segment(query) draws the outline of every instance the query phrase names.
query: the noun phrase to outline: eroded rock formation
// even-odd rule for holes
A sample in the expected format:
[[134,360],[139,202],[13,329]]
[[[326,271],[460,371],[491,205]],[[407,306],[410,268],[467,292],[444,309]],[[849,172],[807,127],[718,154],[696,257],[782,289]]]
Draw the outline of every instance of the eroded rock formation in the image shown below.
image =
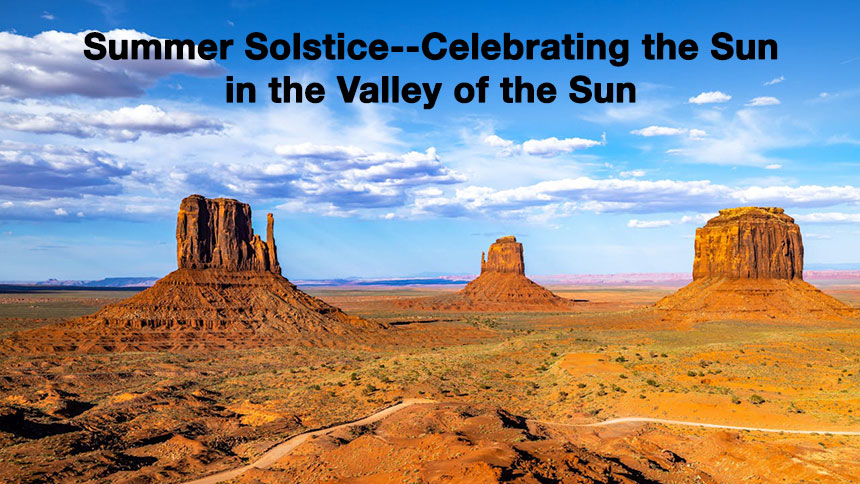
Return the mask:
[[177,219],[176,237],[177,241],[177,262],[179,268],[196,269],[223,269],[231,271],[249,271],[281,273],[273,233],[273,216],[270,212],[267,217],[267,238],[265,242],[253,231],[251,223],[251,211],[249,205],[236,200],[223,198],[209,199],[199,195],[192,195],[182,200]]
[[490,246],[487,257],[482,252],[481,274],[494,272],[497,273],[511,273],[520,275],[524,275],[524,264],[522,244],[516,241],[515,236],[506,236],[498,239]]
[[803,265],[803,245],[800,231],[793,218],[785,214],[783,208],[767,207],[743,207],[731,209],[720,210],[719,215],[709,220],[705,226],[696,230],[693,280],[709,277],[723,277],[733,279],[802,279]]
[[268,214],[267,241],[255,235],[251,226],[251,210],[247,204],[231,199],[207,199],[199,195],[192,195],[181,202],[176,228],[178,269],[161,279],[153,286],[121,302],[106,306],[94,314],[71,321],[58,328],[47,328],[36,335],[19,333],[20,345],[34,350],[33,342],[59,350],[92,349],[167,349],[185,347],[190,340],[195,348],[215,340],[218,346],[227,346],[270,343],[281,336],[300,335],[303,342],[318,343],[329,337],[346,334],[354,342],[359,332],[380,328],[384,325],[346,314],[341,310],[303,292],[281,275],[273,233],[273,216]]
[[555,310],[571,307],[574,301],[557,296],[550,291],[527,278],[524,269],[523,247],[514,236],[505,236],[496,240],[486,253],[482,253],[480,276],[468,283],[464,289],[456,293],[436,297],[412,299],[400,301],[398,305],[415,309],[483,311],[536,310]]
[[769,207],[740,207],[722,210],[704,226],[696,230],[693,282],[657,302],[654,308],[663,312],[666,317],[697,320],[719,320],[742,319],[797,321],[807,319],[830,319],[856,315],[853,309],[802,280],[804,254],[801,233],[793,218],[785,214],[783,208]]

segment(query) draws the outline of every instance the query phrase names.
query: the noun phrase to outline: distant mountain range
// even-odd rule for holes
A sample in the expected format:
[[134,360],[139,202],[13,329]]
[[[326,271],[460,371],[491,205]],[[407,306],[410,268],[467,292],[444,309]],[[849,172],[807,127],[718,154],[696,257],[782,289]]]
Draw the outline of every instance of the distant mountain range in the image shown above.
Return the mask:
[[131,288],[138,287],[151,287],[160,277],[113,277],[96,280],[64,280],[50,279],[34,283],[31,285],[40,286],[58,286],[81,287],[127,287]]
[[[566,274],[530,276],[534,281],[544,285],[569,286],[681,286],[691,281],[691,273],[618,273],[616,274]],[[477,276],[471,275],[455,275],[449,276],[395,278],[348,278],[292,280],[297,286],[312,287],[352,287],[385,286],[389,287],[412,286],[464,285]],[[14,281],[15,285],[64,287],[115,288],[142,288],[151,286],[160,278],[156,277],[112,277],[98,280],[64,280],[52,279],[36,282],[26,282]],[[808,270],[804,272],[804,279],[811,281],[860,281],[860,270]]]

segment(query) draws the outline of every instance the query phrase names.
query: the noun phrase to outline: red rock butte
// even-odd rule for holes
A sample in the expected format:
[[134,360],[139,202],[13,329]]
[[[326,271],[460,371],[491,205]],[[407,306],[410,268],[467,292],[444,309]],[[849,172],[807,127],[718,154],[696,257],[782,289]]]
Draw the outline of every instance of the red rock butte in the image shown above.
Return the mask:
[[401,307],[432,310],[477,311],[544,310],[562,310],[573,306],[573,301],[557,296],[545,288],[525,277],[523,247],[514,236],[505,236],[496,240],[486,253],[482,253],[481,264],[481,275],[467,284],[464,289],[455,293],[434,297],[403,300],[398,303]]
[[39,334],[20,333],[18,346],[31,347],[26,340],[59,350],[92,349],[165,349],[195,346],[240,346],[273,340],[281,336],[296,336],[307,342],[319,342],[330,336],[349,335],[353,340],[358,333],[381,328],[385,325],[346,314],[341,310],[303,292],[282,276],[273,233],[273,215],[268,213],[267,240],[263,241],[252,229],[250,207],[244,203],[227,198],[208,199],[198,194],[182,199],[178,215],[176,232],[178,269],[158,281],[151,287],[123,301],[108,305],[95,313],[54,327],[43,328]]
[[655,308],[671,319],[677,318],[703,321],[741,319],[799,321],[809,319],[839,319],[856,315],[854,309],[803,281],[803,261],[804,251],[800,229],[781,207],[740,207],[723,210],[696,231],[693,282],[657,302]]

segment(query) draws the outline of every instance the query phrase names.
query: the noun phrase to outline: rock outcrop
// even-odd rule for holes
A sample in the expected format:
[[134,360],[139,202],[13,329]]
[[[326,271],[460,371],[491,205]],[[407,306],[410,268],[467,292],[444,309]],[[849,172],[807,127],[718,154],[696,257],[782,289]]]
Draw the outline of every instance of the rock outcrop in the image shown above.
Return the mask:
[[[59,328],[47,328],[36,336],[19,333],[19,339],[40,342],[57,350],[94,349],[166,349],[186,347],[190,340],[195,348],[216,340],[219,346],[263,344],[285,337],[297,336],[305,343],[319,343],[327,337],[347,335],[355,342],[357,333],[381,328],[385,325],[346,314],[341,310],[303,292],[281,275],[273,233],[273,216],[269,213],[266,242],[254,233],[251,224],[251,211],[248,205],[232,199],[209,199],[193,194],[182,201],[177,219],[177,259],[179,268],[158,281],[151,287],[121,302],[106,306],[94,314],[71,321]],[[83,334],[71,336],[76,330]]]
[[693,280],[710,277],[723,277],[731,279],[802,279],[803,265],[803,245],[800,231],[793,218],[785,214],[782,208],[768,207],[743,207],[731,209],[720,210],[719,215],[709,220],[705,226],[696,230]]
[[268,213],[267,240],[263,241],[259,235],[254,234],[251,223],[251,211],[249,206],[236,200],[223,198],[209,199],[199,195],[192,195],[182,200],[177,219],[176,237],[177,241],[177,264],[180,269],[224,269],[230,271],[248,271],[281,273],[273,233],[273,215]]
[[482,252],[481,274],[488,273],[511,273],[521,275],[525,274],[524,267],[523,248],[521,243],[517,242],[515,236],[506,236],[498,239],[489,248],[488,254]]
[[785,214],[783,208],[769,207],[741,207],[722,210],[704,226],[696,230],[693,282],[657,302],[655,308],[667,318],[703,321],[741,319],[788,321],[841,318],[854,315],[853,309],[802,280],[804,254],[801,233],[793,218]]
[[402,300],[397,303],[399,306],[417,309],[463,311],[502,311],[525,310],[562,310],[573,306],[573,301],[557,296],[550,291],[527,278],[524,269],[523,247],[514,236],[506,236],[496,240],[486,253],[482,253],[481,264],[481,273],[479,277],[468,283],[464,289],[456,293],[433,297]]

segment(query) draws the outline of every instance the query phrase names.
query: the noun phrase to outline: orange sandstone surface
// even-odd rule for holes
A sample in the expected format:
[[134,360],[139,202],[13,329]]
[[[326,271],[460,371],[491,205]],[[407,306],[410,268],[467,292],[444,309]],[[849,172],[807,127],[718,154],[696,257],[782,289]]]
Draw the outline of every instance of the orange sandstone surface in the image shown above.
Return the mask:
[[467,311],[557,310],[565,310],[573,307],[573,301],[557,296],[550,291],[527,278],[525,274],[522,242],[518,242],[514,236],[506,236],[498,239],[492,244],[486,254],[482,253],[481,270],[480,276],[467,284],[464,289],[456,293],[424,298],[419,298],[396,301],[398,306],[406,308],[434,310]]
[[803,267],[803,246],[799,226],[779,207],[740,207],[722,210],[704,226],[696,230],[693,282],[657,302],[653,307],[671,319],[678,318],[702,321],[731,319],[784,320],[799,321],[811,319],[834,320],[858,315],[853,308],[826,294],[802,279]]

